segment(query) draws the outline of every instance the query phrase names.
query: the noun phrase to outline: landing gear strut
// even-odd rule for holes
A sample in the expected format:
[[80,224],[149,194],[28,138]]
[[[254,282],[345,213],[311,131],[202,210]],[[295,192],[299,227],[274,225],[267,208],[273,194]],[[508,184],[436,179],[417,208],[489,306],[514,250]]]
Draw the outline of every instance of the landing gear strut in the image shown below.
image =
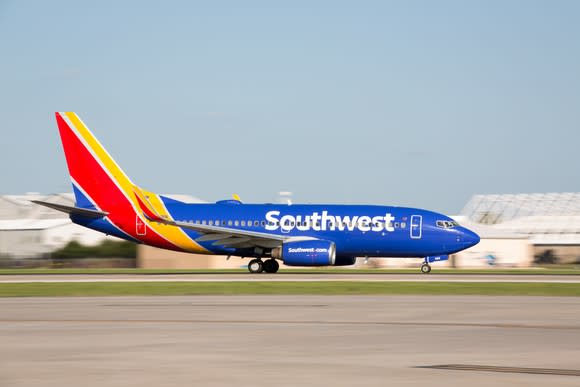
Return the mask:
[[424,274],[430,273],[431,269],[431,267],[428,262],[426,257],[424,261],[424,262],[421,266],[421,272]]
[[252,259],[248,264],[248,269],[250,273],[260,273],[264,271],[264,263],[259,259]]

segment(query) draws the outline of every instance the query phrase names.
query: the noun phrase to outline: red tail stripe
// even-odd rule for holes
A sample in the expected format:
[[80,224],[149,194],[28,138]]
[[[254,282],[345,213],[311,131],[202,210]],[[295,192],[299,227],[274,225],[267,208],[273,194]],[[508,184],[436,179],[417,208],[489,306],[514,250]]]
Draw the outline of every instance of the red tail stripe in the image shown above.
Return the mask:
[[135,220],[136,213],[134,208],[129,200],[79,139],[66,122],[57,114],[57,121],[70,174],[75,181],[92,197],[103,211],[108,212],[112,223],[126,233],[139,240],[146,238],[146,243],[162,248],[182,251],[178,247],[156,234],[154,230],[147,226],[146,236],[137,236]]

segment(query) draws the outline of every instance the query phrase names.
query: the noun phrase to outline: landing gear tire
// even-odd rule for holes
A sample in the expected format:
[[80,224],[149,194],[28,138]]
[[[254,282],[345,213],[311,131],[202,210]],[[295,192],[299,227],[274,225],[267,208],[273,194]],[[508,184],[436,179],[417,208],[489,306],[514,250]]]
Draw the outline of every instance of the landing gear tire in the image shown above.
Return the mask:
[[248,269],[250,273],[261,273],[264,269],[264,263],[260,260],[256,259],[252,259],[248,264]]
[[264,271],[267,273],[275,273],[278,271],[279,267],[277,260],[273,259],[269,259],[264,262]]
[[276,273],[280,267],[280,264],[274,259],[269,259],[265,262],[264,263],[264,271],[267,273]]
[[421,265],[421,272],[424,274],[430,273],[431,269],[431,266],[429,264],[425,263]]

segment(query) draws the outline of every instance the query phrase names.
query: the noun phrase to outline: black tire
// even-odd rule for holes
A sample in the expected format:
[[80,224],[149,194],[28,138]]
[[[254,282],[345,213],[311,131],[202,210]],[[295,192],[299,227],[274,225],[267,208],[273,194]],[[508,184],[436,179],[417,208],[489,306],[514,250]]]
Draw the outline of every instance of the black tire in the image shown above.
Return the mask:
[[421,266],[421,271],[423,274],[427,274],[430,273],[431,269],[431,266],[425,263]]
[[274,259],[269,259],[265,261],[263,265],[264,267],[264,271],[267,273],[275,273],[278,271],[279,267],[279,266],[278,262]]
[[264,271],[267,273],[273,273],[274,271],[274,266],[272,261],[274,260],[270,259],[267,259],[269,260],[264,261],[263,266]]
[[248,269],[250,273],[261,273],[264,269],[264,265],[262,261],[257,259],[252,259],[248,264]]

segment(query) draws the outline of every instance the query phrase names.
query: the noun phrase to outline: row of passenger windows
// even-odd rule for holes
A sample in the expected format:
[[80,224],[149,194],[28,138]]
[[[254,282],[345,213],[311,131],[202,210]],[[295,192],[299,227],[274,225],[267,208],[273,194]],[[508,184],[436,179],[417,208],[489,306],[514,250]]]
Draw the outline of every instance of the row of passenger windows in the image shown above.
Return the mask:
[[[256,227],[260,226],[265,227],[267,223],[270,226],[279,226],[281,222],[271,222],[252,220],[210,220],[193,220],[189,222],[204,225],[227,226]],[[321,222],[300,222],[286,221],[283,226],[295,227],[293,226],[302,227],[308,227],[312,226],[317,227],[321,227]],[[356,222],[347,223],[347,222],[338,223],[330,221],[326,224],[330,227],[339,227],[337,226],[346,227],[355,227],[360,224]],[[361,226],[368,227],[381,227],[384,223],[375,222],[375,223],[362,222]],[[394,222],[394,228],[406,228],[406,222]],[[393,223],[389,223],[387,227],[393,227]]]
[[250,227],[252,226],[257,227],[261,225],[263,228],[266,224],[266,221],[248,220],[240,220],[242,221],[236,220],[234,221],[230,220],[226,221],[226,220],[193,220],[189,222],[192,223],[205,225],[226,226],[240,226],[244,227],[246,226]]

